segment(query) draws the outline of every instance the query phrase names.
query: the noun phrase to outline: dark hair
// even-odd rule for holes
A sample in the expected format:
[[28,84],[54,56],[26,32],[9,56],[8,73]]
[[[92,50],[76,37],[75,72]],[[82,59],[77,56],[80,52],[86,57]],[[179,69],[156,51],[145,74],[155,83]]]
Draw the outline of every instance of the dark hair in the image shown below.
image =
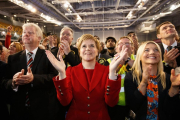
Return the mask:
[[171,22],[167,21],[162,23],[156,27],[156,34],[160,34],[160,27],[165,24],[173,24]]
[[128,32],[127,36],[128,35],[132,33],[136,33],[131,31],[132,32]]
[[113,37],[107,37],[105,43],[106,44],[107,44],[107,40],[112,39],[116,44],[116,39]]
[[18,42],[22,41],[22,37],[19,37],[18,40]]
[[47,32],[46,36],[47,34],[47,36],[52,35],[54,34],[50,31],[48,32]]

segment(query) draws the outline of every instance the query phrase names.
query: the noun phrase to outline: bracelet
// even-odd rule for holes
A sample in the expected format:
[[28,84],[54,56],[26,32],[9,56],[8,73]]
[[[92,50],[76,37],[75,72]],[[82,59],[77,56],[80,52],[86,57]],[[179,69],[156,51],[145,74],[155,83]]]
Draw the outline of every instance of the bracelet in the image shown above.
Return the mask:
[[163,60],[162,62],[164,63],[166,67],[168,67],[168,63],[167,63]]
[[128,60],[131,60],[130,56],[129,59],[128,57],[124,64],[126,64],[130,61]]

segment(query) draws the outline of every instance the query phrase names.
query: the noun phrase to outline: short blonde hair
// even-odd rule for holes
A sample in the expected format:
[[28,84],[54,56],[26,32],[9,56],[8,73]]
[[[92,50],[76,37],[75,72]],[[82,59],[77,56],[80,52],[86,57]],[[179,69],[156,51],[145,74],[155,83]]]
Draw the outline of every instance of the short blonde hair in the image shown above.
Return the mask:
[[120,37],[120,38],[117,42],[116,46],[117,46],[119,41],[125,38],[130,40],[130,41],[132,44],[133,46],[133,42],[131,38],[127,36],[122,36],[124,37]]
[[[83,41],[88,40],[90,39],[94,41],[97,49],[98,50],[98,54],[99,54],[100,48],[100,44],[99,40],[94,37],[93,35],[89,34],[85,34],[81,36],[79,41],[78,44],[78,50],[79,52],[81,48],[80,48]],[[98,57],[98,56],[97,55],[97,57]]]
[[16,53],[22,51],[23,50],[23,46],[18,42],[12,42],[11,44],[13,44],[14,43],[16,48]]
[[62,32],[62,31],[66,29],[71,30],[69,31],[73,34],[71,35],[74,36],[74,31],[69,27],[66,26],[62,28],[60,32],[60,36]]
[[141,57],[147,44],[155,44],[157,47],[160,54],[160,60],[158,64],[158,71],[157,69],[158,73],[157,76],[160,76],[158,80],[161,80],[161,84],[162,84],[164,90],[166,87],[166,79],[165,74],[163,70],[163,65],[161,53],[161,50],[158,44],[153,41],[147,41],[143,43],[142,43],[137,52],[136,58],[132,67],[133,73],[133,80],[137,80],[138,86],[140,83],[140,78],[142,77],[142,73],[143,69],[142,71]]
[[33,26],[35,28],[36,34],[37,36],[41,38],[42,41],[43,37],[43,34],[41,29],[37,24],[33,23],[27,23],[22,26],[23,30],[27,27]]

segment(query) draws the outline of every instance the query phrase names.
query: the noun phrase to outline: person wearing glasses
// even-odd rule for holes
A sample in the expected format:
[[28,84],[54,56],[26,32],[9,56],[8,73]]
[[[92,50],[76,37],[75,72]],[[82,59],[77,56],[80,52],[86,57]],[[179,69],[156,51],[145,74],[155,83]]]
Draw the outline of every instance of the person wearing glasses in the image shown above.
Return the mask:
[[[115,48],[117,53],[120,53],[122,51],[122,47],[125,46],[127,49],[127,54],[124,59],[123,64],[120,64],[116,71],[120,76],[121,74],[121,91],[119,93],[119,100],[116,106],[112,107],[108,107],[109,112],[111,119],[112,120],[123,120],[126,118],[124,117],[129,117],[130,110],[128,106],[126,104],[125,98],[124,83],[124,79],[126,74],[131,68],[134,62],[135,58],[133,54],[132,53],[133,41],[127,36],[123,36],[125,37],[122,37],[117,41],[116,48]],[[115,58],[112,58],[108,59],[108,62],[111,63],[111,61]]]
[[138,39],[136,34],[134,33],[136,32],[130,32],[126,35],[129,36],[133,41],[133,45],[134,43],[133,50],[133,54],[136,55],[138,48]]

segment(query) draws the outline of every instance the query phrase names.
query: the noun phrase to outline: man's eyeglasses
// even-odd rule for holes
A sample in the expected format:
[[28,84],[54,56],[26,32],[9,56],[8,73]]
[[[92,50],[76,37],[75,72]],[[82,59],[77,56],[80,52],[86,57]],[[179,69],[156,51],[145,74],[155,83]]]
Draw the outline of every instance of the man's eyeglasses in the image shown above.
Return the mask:
[[127,42],[125,43],[118,43],[118,45],[122,45],[120,46],[125,45],[127,46],[132,45],[132,43]]

